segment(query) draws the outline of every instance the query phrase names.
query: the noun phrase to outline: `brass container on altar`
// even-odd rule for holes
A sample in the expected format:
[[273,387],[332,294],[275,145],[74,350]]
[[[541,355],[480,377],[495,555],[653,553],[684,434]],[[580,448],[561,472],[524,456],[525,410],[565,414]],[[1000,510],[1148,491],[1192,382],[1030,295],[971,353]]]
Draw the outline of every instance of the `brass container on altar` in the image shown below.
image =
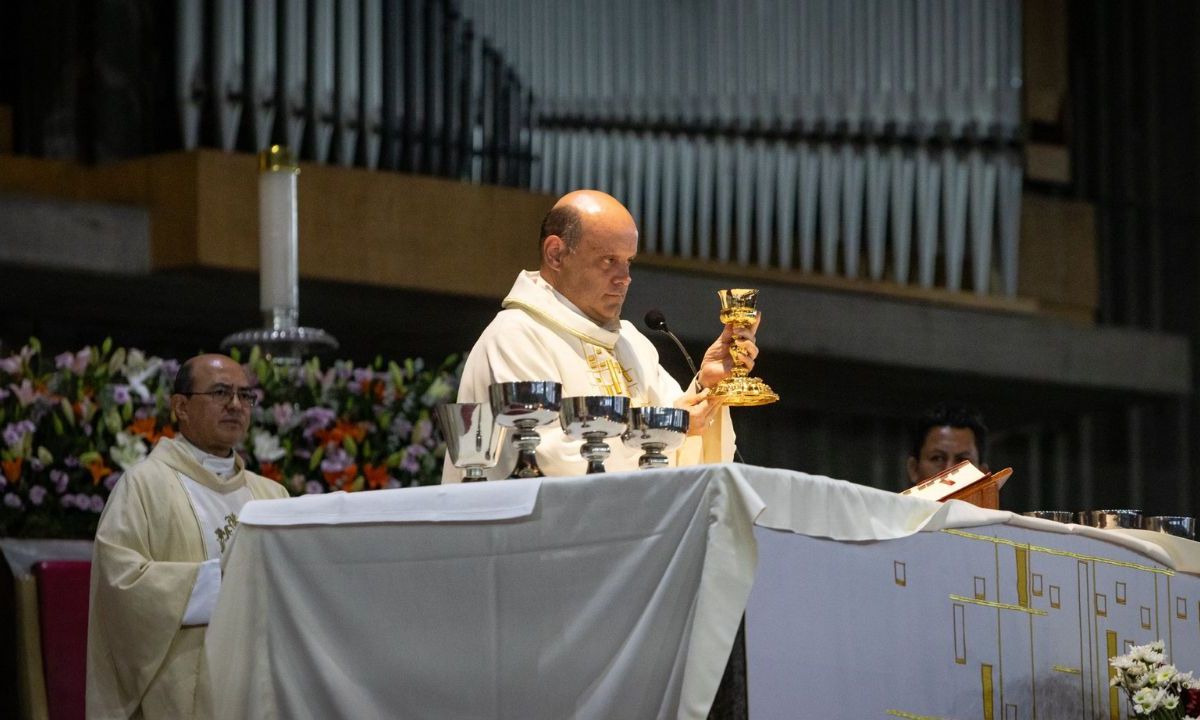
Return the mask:
[[[730,376],[720,381],[710,394],[729,406],[755,406],[769,404],[779,400],[779,396],[761,379],[749,376],[743,358],[744,354],[736,340],[729,346],[733,364]],[[753,327],[758,318],[757,301],[758,289],[724,289],[718,291],[721,305],[720,319],[722,323],[740,327]]]

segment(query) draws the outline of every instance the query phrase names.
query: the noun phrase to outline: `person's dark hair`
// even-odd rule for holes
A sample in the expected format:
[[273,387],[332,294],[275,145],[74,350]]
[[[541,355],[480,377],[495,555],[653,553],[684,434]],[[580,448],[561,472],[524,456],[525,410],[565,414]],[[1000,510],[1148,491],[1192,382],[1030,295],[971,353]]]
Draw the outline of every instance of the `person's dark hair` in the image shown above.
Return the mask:
[[559,207],[553,208],[544,218],[541,227],[538,247],[539,257],[546,238],[552,235],[557,235],[563,239],[568,250],[574,252],[582,236],[582,216],[575,208],[568,205]]
[[193,379],[194,375],[193,366],[195,358],[191,358],[182,363],[174,379],[172,390],[173,394],[186,394],[192,392],[193,388]]
[[980,413],[972,408],[956,403],[939,403],[925,412],[918,420],[913,428],[912,441],[910,456],[919,459],[923,445],[930,430],[939,427],[966,428],[973,432],[980,462],[986,462],[987,428]]

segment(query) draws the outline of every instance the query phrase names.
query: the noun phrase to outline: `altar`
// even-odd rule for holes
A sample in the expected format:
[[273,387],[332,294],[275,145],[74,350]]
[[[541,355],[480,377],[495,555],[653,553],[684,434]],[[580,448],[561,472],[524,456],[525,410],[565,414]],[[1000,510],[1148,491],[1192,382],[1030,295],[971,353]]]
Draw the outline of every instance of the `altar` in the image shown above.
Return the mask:
[[745,613],[747,698],[750,718],[1125,718],[1125,705],[1107,685],[1107,658],[1158,637],[1183,669],[1200,669],[1200,557],[1193,542],[1137,531],[1102,531],[1035,520],[956,502],[941,504],[820,477],[742,465],[716,466],[307,497],[249,504],[225,561],[225,585],[207,639],[218,717],[606,718],[705,718]]

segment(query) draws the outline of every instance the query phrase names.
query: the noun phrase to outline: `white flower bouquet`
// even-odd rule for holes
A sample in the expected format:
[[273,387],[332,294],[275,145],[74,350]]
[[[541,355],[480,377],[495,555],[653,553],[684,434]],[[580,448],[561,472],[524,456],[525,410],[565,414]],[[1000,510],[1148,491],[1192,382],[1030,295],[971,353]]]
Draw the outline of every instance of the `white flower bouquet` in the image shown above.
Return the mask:
[[1173,665],[1166,662],[1163,642],[1159,639],[1149,644],[1132,647],[1129,652],[1111,659],[1112,676],[1109,685],[1123,689],[1130,701],[1133,717],[1160,720],[1200,720],[1200,681],[1195,680],[1190,672],[1182,673]]

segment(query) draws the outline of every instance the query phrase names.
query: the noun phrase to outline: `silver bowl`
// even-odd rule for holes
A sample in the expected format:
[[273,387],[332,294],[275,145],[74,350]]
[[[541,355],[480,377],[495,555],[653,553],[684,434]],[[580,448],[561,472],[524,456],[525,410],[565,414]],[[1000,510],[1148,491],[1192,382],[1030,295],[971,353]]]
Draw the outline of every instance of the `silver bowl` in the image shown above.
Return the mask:
[[1111,509],[1109,510],[1093,510],[1080,512],[1079,524],[1104,529],[1122,528],[1127,529],[1142,529],[1142,511],[1134,509]]
[[690,416],[686,410],[670,407],[642,407],[631,410],[629,430],[623,435],[623,442],[628,447],[642,450],[643,454],[639,459],[639,469],[645,469],[664,467],[668,466],[668,459],[665,453],[675,450],[683,444],[689,428]]
[[1072,511],[1050,510],[1036,510],[1022,513],[1024,516],[1050,520],[1066,524],[1073,523],[1075,519],[1075,515]]
[[581,455],[588,463],[587,474],[605,472],[603,463],[612,451],[604,439],[618,436],[625,432],[629,423],[629,398],[622,396],[578,396],[563,399],[560,411],[560,421],[564,432],[571,440],[585,440],[580,450]]
[[1143,529],[1165,533],[1194,540],[1196,519],[1188,516],[1151,516],[1143,518]]
[[509,478],[528,478],[545,476],[536,461],[536,450],[541,438],[535,428],[554,422],[558,417],[561,401],[561,383],[549,381],[518,381],[492,384],[489,388],[491,407],[496,422],[502,426],[514,428],[512,443],[518,450],[518,457]]
[[496,423],[489,403],[445,403],[434,407],[434,417],[446,441],[447,451],[454,466],[464,470],[462,482],[472,482],[486,480],[484,470],[495,466],[499,459],[500,449],[507,434],[507,428]]

